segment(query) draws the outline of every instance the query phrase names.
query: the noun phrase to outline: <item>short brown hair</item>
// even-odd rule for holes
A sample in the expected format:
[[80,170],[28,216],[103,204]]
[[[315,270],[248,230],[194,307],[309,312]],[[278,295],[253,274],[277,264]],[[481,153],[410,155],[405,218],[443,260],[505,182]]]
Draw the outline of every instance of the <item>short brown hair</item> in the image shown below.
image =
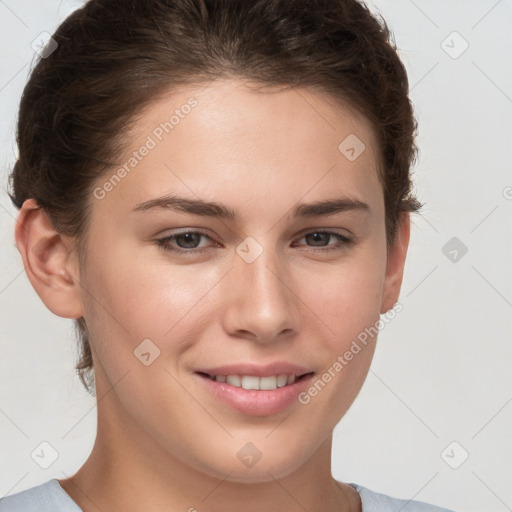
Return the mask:
[[[19,209],[27,198],[35,198],[60,233],[75,238],[80,258],[84,254],[93,182],[112,167],[126,145],[127,129],[144,107],[163,94],[181,85],[204,83],[220,78],[238,77],[262,84],[307,87],[325,92],[357,109],[372,123],[381,149],[380,176],[384,191],[387,246],[394,240],[401,213],[415,211],[421,206],[411,192],[411,168],[417,153],[415,143],[416,123],[408,94],[408,79],[386,21],[373,15],[364,3],[353,0],[91,0],[66,19],[52,36],[58,46],[49,56],[39,59],[31,73],[20,103],[17,130],[18,157],[11,175],[11,199]],[[76,369],[85,388],[92,393],[94,382],[93,363],[85,320],[81,318],[75,321],[80,347]]]

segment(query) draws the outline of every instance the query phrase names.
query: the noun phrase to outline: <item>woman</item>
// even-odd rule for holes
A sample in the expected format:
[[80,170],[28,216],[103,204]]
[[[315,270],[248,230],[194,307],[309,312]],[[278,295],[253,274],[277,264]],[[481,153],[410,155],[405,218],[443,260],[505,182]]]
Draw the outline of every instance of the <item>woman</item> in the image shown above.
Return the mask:
[[98,431],[93,451],[83,466],[70,479],[53,480],[0,501],[1,511],[216,510],[278,510],[339,511],[444,510],[424,503],[394,499],[357,485],[338,482],[331,475],[332,431],[356,398],[367,375],[375,347],[378,319],[397,305],[409,239],[409,214],[421,206],[411,193],[410,169],[415,156],[415,122],[408,94],[407,77],[384,22],[379,23],[364,5],[354,0],[271,0],[248,2],[229,0],[91,0],[61,24],[31,75],[21,100],[18,131],[19,158],[12,173],[12,200],[20,210],[15,237],[29,279],[50,312],[77,322],[81,354],[77,367],[84,386],[98,397]]

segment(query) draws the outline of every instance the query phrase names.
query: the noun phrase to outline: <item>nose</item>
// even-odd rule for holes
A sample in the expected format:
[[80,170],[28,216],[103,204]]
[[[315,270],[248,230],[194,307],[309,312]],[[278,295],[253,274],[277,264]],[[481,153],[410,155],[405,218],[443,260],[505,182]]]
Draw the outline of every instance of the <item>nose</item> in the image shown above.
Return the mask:
[[292,336],[299,331],[300,312],[299,308],[300,302],[299,298],[294,291],[293,280],[291,274],[284,261],[280,260],[270,249],[265,249],[255,260],[249,263],[236,254],[234,262],[235,267],[229,274],[226,295],[228,299],[224,319],[224,327],[227,333],[233,336],[267,344]]

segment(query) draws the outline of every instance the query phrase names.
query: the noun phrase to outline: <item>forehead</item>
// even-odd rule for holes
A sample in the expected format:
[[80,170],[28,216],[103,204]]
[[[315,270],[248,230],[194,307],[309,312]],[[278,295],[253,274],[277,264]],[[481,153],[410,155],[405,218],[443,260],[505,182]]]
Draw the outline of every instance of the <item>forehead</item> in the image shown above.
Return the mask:
[[153,102],[140,113],[126,136],[126,151],[117,168],[97,181],[100,187],[119,169],[125,169],[121,178],[110,187],[105,203],[117,202],[116,211],[127,210],[137,203],[172,191],[196,199],[213,200],[240,206],[262,202],[269,206],[273,198],[284,207],[283,201],[290,204],[306,196],[315,199],[328,195],[334,188],[356,198],[363,194],[365,202],[375,202],[382,194],[378,177],[379,152],[374,131],[370,123],[355,110],[324,93],[307,89],[267,88],[235,80],[219,80],[206,85],[192,86],[173,91]]

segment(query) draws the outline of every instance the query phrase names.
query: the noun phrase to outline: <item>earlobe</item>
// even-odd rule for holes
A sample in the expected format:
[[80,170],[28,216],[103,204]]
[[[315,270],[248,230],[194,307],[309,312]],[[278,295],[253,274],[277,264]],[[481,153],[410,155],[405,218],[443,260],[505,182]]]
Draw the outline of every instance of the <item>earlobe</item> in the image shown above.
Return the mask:
[[56,230],[43,209],[39,207],[35,199],[28,199],[24,203],[18,216],[15,232],[16,245],[22,257],[27,276],[38,295],[51,312],[59,316],[67,318],[81,318],[82,314],[82,307],[80,297],[80,286],[78,281],[76,256],[65,242],[63,238]]
[[389,250],[386,268],[386,274],[384,283],[383,296],[380,313],[383,314],[390,310],[396,303],[399,297],[402,281],[406,257],[410,236],[410,216],[408,212],[403,212],[397,226],[397,230],[395,238]]

